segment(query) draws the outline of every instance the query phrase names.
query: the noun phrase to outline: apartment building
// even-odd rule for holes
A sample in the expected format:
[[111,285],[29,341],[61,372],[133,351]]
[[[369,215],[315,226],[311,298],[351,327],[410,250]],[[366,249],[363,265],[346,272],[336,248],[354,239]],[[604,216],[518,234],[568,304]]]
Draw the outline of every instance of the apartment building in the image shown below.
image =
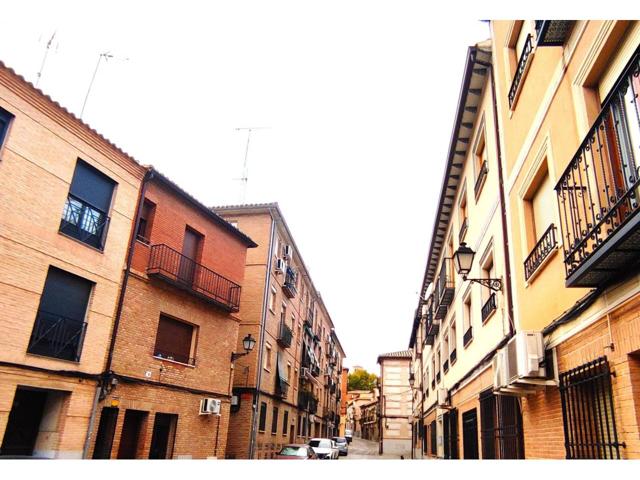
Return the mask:
[[379,398],[379,391],[377,387],[370,391],[368,390],[352,390],[347,392],[347,399],[346,403],[347,415],[346,428],[352,431],[352,437],[362,437],[362,407],[375,401]]
[[213,210],[255,240],[260,245],[247,254],[245,281],[240,309],[241,322],[239,332],[240,339],[250,334],[257,339],[256,353],[239,359],[235,365],[233,384],[233,398],[226,454],[227,458],[273,458],[284,443],[305,442],[312,437],[325,437],[337,435],[340,419],[342,364],[345,354],[336,334],[333,322],[312,280],[278,205],[270,204],[217,207]]
[[380,437],[379,434],[379,400],[377,398],[371,402],[361,406],[360,430],[362,433],[362,438],[370,441],[379,442]]
[[409,343],[412,360],[411,382],[416,392],[413,396],[413,456],[447,458],[520,458],[524,456],[521,412],[517,397],[494,395],[492,358],[513,334],[510,292],[510,266],[506,255],[510,248],[506,231],[506,204],[501,193],[502,176],[501,151],[493,85],[492,42],[485,41],[468,49],[441,191],[428,254],[426,267]]
[[235,354],[240,321],[239,312],[247,249],[257,247],[256,243],[213,212],[155,169],[149,169],[142,186],[136,233],[132,243],[120,297],[121,306],[116,313],[113,340],[107,356],[103,388],[93,429],[91,457],[128,459],[139,458],[224,458],[231,403],[232,358]]
[[129,156],[7,67],[0,63],[0,222],[0,394],[0,454],[54,458],[83,458],[88,447],[87,434],[94,405],[100,393],[99,384],[109,346],[114,316],[141,183],[146,170]]
[[[638,265],[638,197],[640,153],[640,21],[583,21],[535,20],[531,21],[491,21],[496,91],[511,243],[510,258],[513,266],[514,318],[519,336],[530,339],[516,342],[499,365],[508,375],[496,378],[495,390],[518,397],[522,410],[526,458],[640,458],[640,280]],[[511,361],[528,357],[541,360],[535,364]]]
[[340,418],[338,434],[340,436],[344,436],[347,428],[347,397],[348,377],[349,369],[343,367],[341,372],[340,383],[340,410],[339,412]]
[[[407,458],[411,455],[412,435],[412,391],[409,380],[412,358],[411,350],[386,353],[379,356],[377,361],[380,366],[379,421],[379,430],[380,454],[393,454],[403,456]],[[367,409],[363,406],[363,417],[366,418]]]

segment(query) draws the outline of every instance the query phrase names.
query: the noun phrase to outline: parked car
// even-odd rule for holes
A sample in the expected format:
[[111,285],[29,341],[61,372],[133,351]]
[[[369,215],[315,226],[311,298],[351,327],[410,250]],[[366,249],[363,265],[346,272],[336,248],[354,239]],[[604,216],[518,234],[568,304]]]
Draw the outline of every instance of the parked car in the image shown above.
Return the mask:
[[339,452],[339,456],[347,456],[348,454],[348,442],[346,438],[347,437],[332,437],[332,439],[336,444],[338,448]]
[[276,459],[287,460],[317,460],[318,458],[313,448],[308,445],[304,444],[290,444],[283,446],[276,456]]
[[348,429],[346,429],[345,432],[345,438],[346,438],[348,443],[351,443],[352,441],[352,430]]
[[338,459],[339,455],[339,451],[335,444],[333,440],[326,438],[312,438],[309,442],[309,446],[311,446],[315,452],[319,459]]

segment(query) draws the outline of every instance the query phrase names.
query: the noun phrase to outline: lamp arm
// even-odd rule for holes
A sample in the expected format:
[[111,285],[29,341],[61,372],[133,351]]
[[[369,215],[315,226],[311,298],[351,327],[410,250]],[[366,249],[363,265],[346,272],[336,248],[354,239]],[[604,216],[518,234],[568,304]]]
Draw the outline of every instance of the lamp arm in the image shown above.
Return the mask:
[[464,280],[472,282],[478,283],[492,290],[497,292],[502,290],[502,279],[487,278],[481,279],[471,278],[467,278],[465,275]]

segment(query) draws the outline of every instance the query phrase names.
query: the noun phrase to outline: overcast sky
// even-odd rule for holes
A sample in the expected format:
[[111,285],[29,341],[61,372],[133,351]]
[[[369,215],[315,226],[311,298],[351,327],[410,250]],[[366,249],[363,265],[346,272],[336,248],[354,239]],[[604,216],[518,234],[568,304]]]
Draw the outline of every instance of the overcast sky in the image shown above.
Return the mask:
[[115,57],[101,64],[84,112],[84,120],[142,163],[154,165],[207,205],[235,204],[242,200],[240,178],[247,133],[234,130],[238,127],[262,126],[271,128],[252,133],[246,202],[278,202],[329,311],[347,355],[346,366],[361,365],[375,372],[378,353],[407,349],[413,315],[422,279],[467,48],[489,37],[488,25],[471,18],[435,18],[429,2],[253,2],[234,0],[206,8],[195,2],[180,1],[178,9],[113,1],[98,8],[82,3],[48,5],[23,1],[5,7],[0,18],[0,59],[35,84],[48,39],[56,33],[38,86],[72,112],[79,114],[97,61],[101,52],[110,52]]

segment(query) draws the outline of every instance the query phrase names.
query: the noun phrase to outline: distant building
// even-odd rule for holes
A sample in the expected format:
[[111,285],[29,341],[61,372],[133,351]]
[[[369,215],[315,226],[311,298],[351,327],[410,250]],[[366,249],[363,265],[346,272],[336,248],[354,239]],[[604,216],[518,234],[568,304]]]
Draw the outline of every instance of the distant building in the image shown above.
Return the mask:
[[408,459],[411,454],[412,428],[412,394],[409,379],[412,357],[411,349],[383,354],[378,357],[381,372],[380,379],[379,420],[380,453],[403,455]]

